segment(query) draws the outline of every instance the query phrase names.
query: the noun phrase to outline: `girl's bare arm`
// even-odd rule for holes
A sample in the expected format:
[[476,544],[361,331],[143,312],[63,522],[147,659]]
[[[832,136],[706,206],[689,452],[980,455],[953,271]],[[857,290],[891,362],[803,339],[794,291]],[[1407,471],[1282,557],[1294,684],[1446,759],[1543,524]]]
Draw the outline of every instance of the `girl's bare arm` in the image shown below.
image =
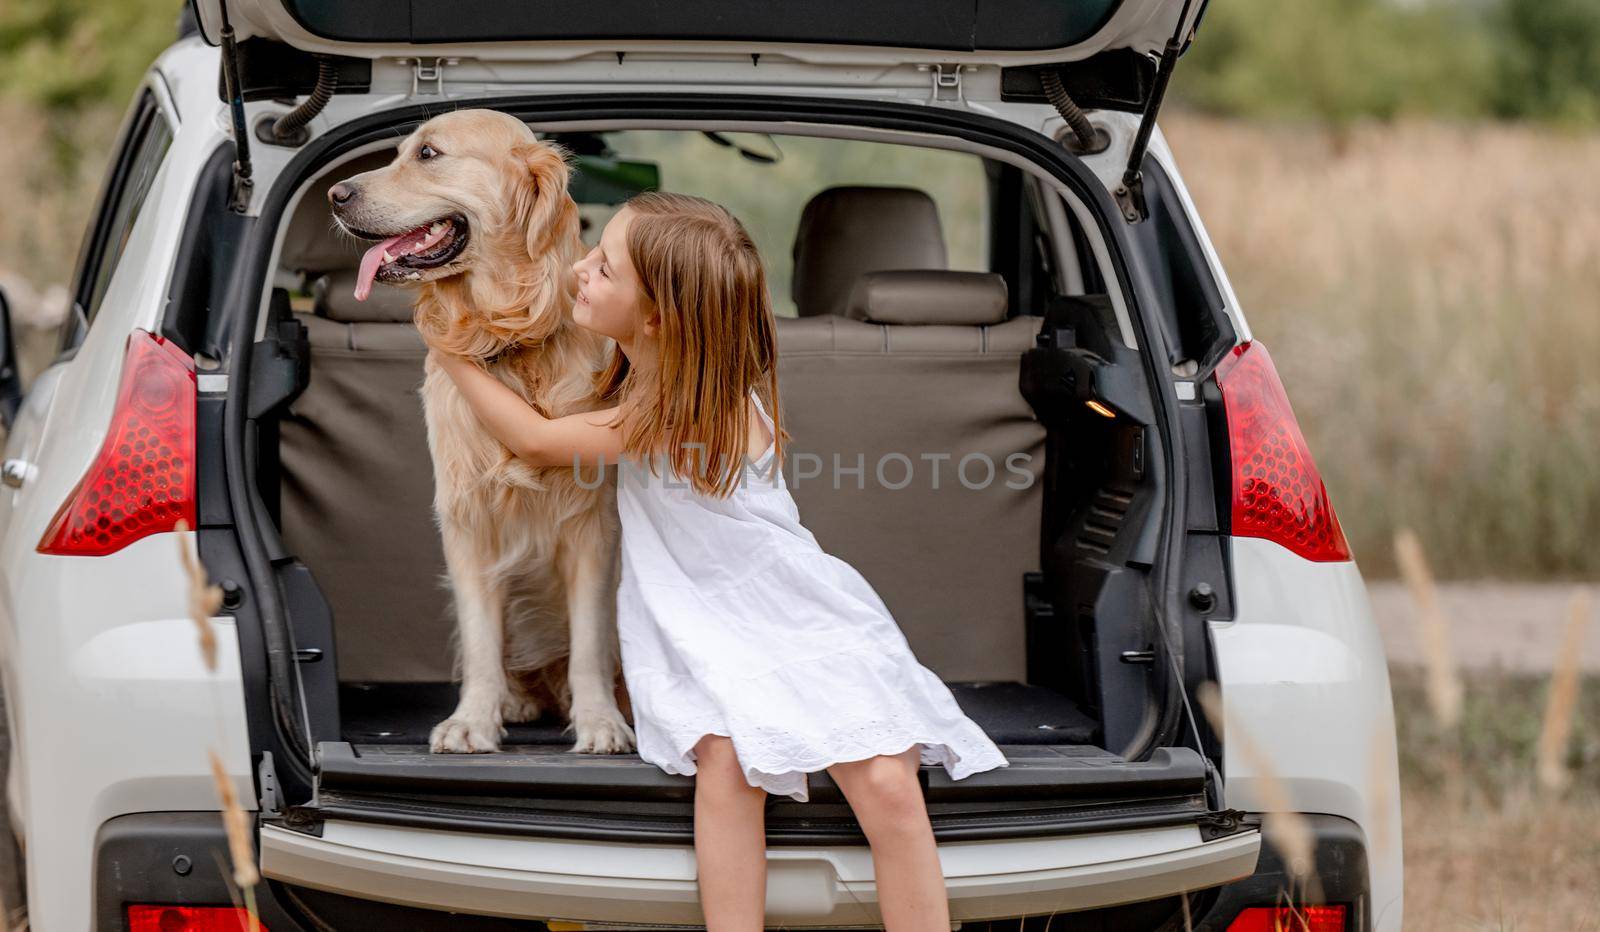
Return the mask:
[[518,457],[540,466],[616,464],[622,454],[622,438],[620,429],[606,426],[618,414],[616,407],[552,418],[541,415],[510,388],[467,358],[435,349],[429,352],[435,362],[447,373],[484,427]]

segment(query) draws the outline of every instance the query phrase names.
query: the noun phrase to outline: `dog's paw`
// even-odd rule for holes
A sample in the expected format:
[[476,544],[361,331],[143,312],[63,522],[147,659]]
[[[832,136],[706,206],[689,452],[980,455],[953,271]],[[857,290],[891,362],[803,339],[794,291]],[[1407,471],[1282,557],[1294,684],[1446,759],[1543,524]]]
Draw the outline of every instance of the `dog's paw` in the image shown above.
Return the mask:
[[634,749],[636,739],[633,731],[617,708],[613,707],[588,711],[575,710],[568,731],[576,731],[576,742],[570,750],[577,753],[608,754],[626,753]]
[[505,735],[505,729],[491,719],[477,720],[459,717],[452,717],[436,725],[430,734],[430,750],[434,753],[486,753],[498,751],[501,737]]
[[537,721],[543,715],[543,708],[537,699],[518,691],[508,691],[501,700],[501,713],[503,722],[524,723]]

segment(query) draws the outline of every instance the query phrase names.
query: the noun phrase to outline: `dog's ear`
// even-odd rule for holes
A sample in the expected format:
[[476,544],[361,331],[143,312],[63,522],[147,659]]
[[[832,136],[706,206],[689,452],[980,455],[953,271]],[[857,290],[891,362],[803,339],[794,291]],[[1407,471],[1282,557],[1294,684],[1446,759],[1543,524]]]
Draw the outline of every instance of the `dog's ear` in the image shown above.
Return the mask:
[[531,142],[517,145],[512,154],[525,170],[518,181],[515,203],[516,218],[526,233],[528,255],[535,258],[549,255],[554,247],[568,237],[576,234],[579,221],[577,209],[569,194],[568,186],[570,171],[565,150],[555,145]]

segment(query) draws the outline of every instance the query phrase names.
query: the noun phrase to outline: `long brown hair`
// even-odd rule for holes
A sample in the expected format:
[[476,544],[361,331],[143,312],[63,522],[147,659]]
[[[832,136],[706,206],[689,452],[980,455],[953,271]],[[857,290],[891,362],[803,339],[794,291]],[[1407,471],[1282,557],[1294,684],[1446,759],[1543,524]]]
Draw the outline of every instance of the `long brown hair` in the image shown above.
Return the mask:
[[650,371],[632,371],[619,347],[596,381],[602,398],[619,394],[624,412],[624,448],[631,452],[665,455],[673,471],[703,493],[723,498],[740,483],[753,416],[747,399],[754,387],[774,424],[773,471],[782,460],[788,434],[781,426],[774,317],[763,264],[757,248],[743,225],[722,206],[703,198],[668,192],[645,192],[623,205],[633,213],[627,229],[627,248],[649,306],[660,314],[658,364]]

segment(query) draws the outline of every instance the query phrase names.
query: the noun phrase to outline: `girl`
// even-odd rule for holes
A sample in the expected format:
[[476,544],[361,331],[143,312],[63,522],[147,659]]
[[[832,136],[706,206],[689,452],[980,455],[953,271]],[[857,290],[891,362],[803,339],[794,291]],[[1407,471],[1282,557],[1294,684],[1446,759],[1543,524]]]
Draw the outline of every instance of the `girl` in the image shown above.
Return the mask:
[[963,714],[943,681],[917,661],[883,602],[857,570],[821,549],[801,521],[780,469],[787,433],[779,425],[774,319],[760,256],[743,226],[722,207],[685,194],[647,193],[634,198],[607,224],[597,247],[574,266],[579,288],[572,316],[576,324],[615,339],[617,349],[598,381],[599,397],[618,401],[608,409],[547,420],[470,359],[432,350],[486,428],[516,454],[543,466],[617,464],[622,563],[617,612],[623,672],[632,704],[640,757],[671,773],[695,775],[695,844],[701,905],[710,930],[762,929],[765,899],[764,801],[768,793],[808,801],[806,774],[826,769],[840,787],[870,843],[883,920],[891,932],[950,928],[943,875],[917,775],[920,764],[941,764],[954,779],[1009,764],[986,734]]

